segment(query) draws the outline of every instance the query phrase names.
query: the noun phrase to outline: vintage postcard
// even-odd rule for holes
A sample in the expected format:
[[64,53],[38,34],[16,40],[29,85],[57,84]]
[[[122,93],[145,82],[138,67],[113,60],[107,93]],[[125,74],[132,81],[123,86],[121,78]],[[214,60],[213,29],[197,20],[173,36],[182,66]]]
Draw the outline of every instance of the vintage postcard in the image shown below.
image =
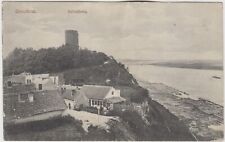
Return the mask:
[[4,1],[2,10],[3,62],[3,108],[4,140],[22,141],[213,141],[224,141],[224,136],[223,61],[223,4],[218,2],[195,2],[98,2],[8,2]]

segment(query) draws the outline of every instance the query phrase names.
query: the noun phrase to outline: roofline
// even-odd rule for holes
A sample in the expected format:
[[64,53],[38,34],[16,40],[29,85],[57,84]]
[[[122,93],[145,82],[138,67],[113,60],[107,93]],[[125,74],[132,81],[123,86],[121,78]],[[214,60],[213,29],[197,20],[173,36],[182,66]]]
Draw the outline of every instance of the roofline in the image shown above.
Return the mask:
[[3,91],[3,96],[10,95],[10,96],[14,96],[15,94],[15,96],[20,94],[29,93],[36,93],[33,91],[23,91],[25,92],[21,92],[11,93],[4,93]]
[[[51,112],[58,111],[62,111],[66,109],[66,106],[63,110],[63,107],[62,109],[52,110],[44,112],[38,113],[36,113],[30,116],[33,116],[46,113]],[[29,116],[28,115],[28,117],[29,117]]]
[[87,86],[100,87],[104,87],[115,88],[113,86],[109,86],[99,85],[84,85],[82,86]]
[[40,113],[36,113],[31,115],[32,116],[28,116],[19,118],[8,119],[6,118],[7,116],[4,118],[7,120],[9,121],[7,122],[10,122],[14,120],[21,119],[22,119],[35,116],[46,113],[57,111],[63,111],[67,108],[66,107],[63,109],[53,110]]
[[57,91],[55,92],[59,93],[57,89],[55,90],[34,90],[22,92],[10,93],[4,93],[4,90],[3,92],[3,96],[6,95],[18,95],[24,93],[35,93],[33,94],[39,93],[43,93],[41,92],[47,93],[53,91]]
[[74,101],[73,99],[64,98],[63,96],[64,101],[65,100],[69,100]]

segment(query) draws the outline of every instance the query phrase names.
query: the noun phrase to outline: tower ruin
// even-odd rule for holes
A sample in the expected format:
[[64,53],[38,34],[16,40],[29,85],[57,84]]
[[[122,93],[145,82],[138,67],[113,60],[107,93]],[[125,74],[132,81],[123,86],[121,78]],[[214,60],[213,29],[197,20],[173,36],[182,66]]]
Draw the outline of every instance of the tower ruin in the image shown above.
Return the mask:
[[78,32],[75,30],[66,30],[65,33],[65,45],[72,47],[73,47],[77,50],[75,51],[79,50],[79,45]]

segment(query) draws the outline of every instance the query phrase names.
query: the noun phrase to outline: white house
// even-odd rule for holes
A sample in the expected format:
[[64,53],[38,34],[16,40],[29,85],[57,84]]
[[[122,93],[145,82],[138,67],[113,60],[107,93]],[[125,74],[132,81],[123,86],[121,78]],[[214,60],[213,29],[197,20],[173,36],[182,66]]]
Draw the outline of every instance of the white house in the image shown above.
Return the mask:
[[14,75],[7,77],[7,78],[4,82],[5,85],[9,87],[13,85],[14,84],[35,84],[35,88],[38,90],[53,90],[57,89],[57,88],[59,84],[59,80],[58,76],[51,76],[48,74],[38,74],[32,75],[29,73],[23,72],[25,73],[17,74],[19,75]]
[[36,75],[33,75],[32,78],[32,83],[34,83],[37,90],[56,90],[59,84],[58,80],[58,76],[49,76],[49,74],[40,74]]
[[85,85],[83,86],[83,87],[79,89],[75,88],[71,88],[67,89],[65,87],[61,89],[61,94],[66,104],[69,109],[79,108],[82,104],[83,107],[91,107],[102,108],[106,110],[112,110],[114,104],[123,102],[126,100],[120,96],[120,90],[116,90],[114,87],[108,86],[87,85]]
[[116,103],[124,102],[125,100],[124,98],[120,96],[120,90],[117,90],[113,87],[109,86],[105,86],[89,85],[85,85],[81,88],[80,92],[86,97],[88,101],[88,105],[92,107],[102,107],[104,109],[108,109],[106,110],[113,109],[113,105]]

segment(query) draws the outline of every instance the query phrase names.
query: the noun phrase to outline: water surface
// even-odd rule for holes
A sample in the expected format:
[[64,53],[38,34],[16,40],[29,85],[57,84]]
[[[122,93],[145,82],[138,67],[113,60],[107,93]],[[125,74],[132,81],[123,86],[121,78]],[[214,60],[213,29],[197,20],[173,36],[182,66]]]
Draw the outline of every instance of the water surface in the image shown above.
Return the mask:
[[[130,74],[133,74],[136,79],[146,81],[153,83],[163,83],[170,86],[187,93],[194,97],[206,99],[221,105],[223,105],[223,71],[221,70],[206,70],[198,69],[176,68],[168,67],[149,65],[128,65]],[[213,76],[220,77],[218,78],[214,78]]]

